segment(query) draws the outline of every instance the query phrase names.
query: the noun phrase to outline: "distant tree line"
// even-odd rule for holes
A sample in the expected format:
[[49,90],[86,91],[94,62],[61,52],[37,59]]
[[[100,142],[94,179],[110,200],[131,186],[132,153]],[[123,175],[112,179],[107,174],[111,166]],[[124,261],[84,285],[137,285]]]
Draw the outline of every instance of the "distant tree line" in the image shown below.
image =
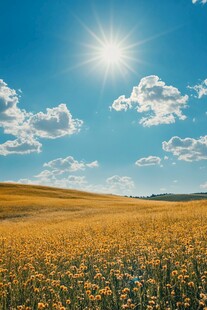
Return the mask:
[[[125,195],[125,197],[131,198],[144,199],[148,199],[157,197],[166,196],[176,195],[178,194],[168,193],[162,193],[160,194],[153,194],[146,196],[135,196],[129,195],[131,196]],[[197,192],[199,193],[194,193],[190,195],[207,195],[207,192]]]

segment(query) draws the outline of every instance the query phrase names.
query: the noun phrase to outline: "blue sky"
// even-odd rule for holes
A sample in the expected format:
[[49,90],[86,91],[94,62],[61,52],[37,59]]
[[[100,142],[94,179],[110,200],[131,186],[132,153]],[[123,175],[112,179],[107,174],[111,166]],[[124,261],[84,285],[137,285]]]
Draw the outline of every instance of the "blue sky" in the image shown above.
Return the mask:
[[80,0],[74,1],[56,0],[17,1],[9,0],[1,2],[0,25],[1,33],[0,64],[0,182],[9,181],[75,188],[93,191],[132,195],[145,195],[165,192],[184,193],[207,191],[207,69],[207,1],[178,0],[158,1],[151,0],[99,1]]

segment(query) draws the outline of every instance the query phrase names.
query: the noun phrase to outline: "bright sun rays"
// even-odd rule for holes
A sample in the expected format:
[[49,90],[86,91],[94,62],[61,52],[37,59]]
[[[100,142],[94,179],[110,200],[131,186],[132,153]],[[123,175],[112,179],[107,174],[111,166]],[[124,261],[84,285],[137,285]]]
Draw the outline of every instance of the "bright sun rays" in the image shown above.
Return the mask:
[[131,64],[137,60],[131,56],[132,52],[130,49],[130,46],[125,45],[123,40],[119,40],[112,37],[108,40],[105,34],[103,39],[95,36],[96,40],[93,45],[87,45],[88,51],[87,56],[86,54],[87,59],[85,64],[92,63],[92,71],[100,67],[100,70],[105,71],[104,76],[106,80],[108,75],[122,73],[123,78],[127,71],[135,72]]
[[86,31],[86,33],[88,36],[88,42],[80,42],[81,46],[84,51],[81,55],[84,60],[77,65],[78,67],[87,65],[89,72],[98,71],[103,77],[103,83],[102,88],[103,88],[109,76],[113,78],[118,75],[123,77],[125,79],[129,72],[137,74],[135,67],[135,63],[141,63],[138,53],[135,49],[140,42],[133,43],[129,40],[133,30],[123,35],[123,33],[116,33],[115,28],[111,25],[109,31],[106,31],[101,24],[99,20],[97,20],[97,25],[93,31],[86,25],[78,19],[80,23]]

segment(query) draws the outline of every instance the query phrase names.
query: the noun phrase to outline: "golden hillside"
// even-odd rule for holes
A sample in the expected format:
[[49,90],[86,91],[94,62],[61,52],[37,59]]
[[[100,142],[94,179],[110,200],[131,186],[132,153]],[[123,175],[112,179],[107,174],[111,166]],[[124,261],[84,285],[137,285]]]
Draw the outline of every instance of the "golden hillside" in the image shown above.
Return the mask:
[[[7,219],[20,219],[18,220],[46,217],[44,219],[64,217],[64,219],[70,219],[78,215],[83,216],[94,215],[103,213],[122,212],[130,212],[143,209],[147,210],[159,206],[165,205],[167,203],[153,202],[112,195],[95,194],[76,190],[69,190],[50,187],[15,184],[4,183],[0,183],[0,220]],[[169,207],[175,205],[171,203]]]
[[0,310],[120,310],[124,309],[151,310],[207,309],[207,235],[207,200],[188,202],[164,202],[140,200],[108,195],[100,195],[70,190],[65,190],[46,187],[9,184],[0,184]]

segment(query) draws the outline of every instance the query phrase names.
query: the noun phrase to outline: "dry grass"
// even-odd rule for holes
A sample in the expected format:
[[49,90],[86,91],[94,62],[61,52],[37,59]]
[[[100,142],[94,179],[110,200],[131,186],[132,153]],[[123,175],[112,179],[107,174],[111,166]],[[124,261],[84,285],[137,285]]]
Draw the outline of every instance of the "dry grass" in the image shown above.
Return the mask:
[[181,203],[146,201],[126,198],[109,195],[100,195],[42,187],[1,184],[0,189],[0,216],[1,220],[0,233],[0,309],[7,310],[20,309],[83,309],[88,310],[149,309],[207,309],[207,201],[200,201]]

